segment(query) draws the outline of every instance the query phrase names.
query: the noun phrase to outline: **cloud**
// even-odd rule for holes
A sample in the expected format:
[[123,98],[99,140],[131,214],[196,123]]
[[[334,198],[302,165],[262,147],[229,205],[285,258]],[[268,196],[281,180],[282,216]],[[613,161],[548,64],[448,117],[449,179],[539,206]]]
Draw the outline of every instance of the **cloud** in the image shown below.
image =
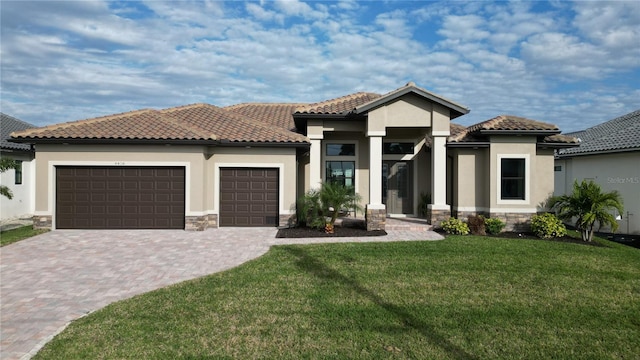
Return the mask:
[[606,120],[638,107],[638,47],[629,45],[637,35],[637,10],[617,3],[561,3],[551,6],[521,2],[498,3],[482,2],[389,2],[379,3],[344,1],[323,3],[295,1],[271,2],[84,2],[39,2],[27,1],[3,2],[0,51],[2,111],[39,125],[151,107],[163,108],[202,101],[222,106],[242,102],[315,102],[359,91],[388,92],[410,81],[470,107],[473,112],[455,121],[466,125],[506,113],[559,123],[563,129]]

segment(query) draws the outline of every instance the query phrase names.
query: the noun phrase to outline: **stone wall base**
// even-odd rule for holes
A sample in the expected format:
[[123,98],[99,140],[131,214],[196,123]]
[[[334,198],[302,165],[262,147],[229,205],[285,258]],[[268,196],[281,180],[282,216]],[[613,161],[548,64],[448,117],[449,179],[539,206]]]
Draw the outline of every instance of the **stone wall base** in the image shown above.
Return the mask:
[[209,228],[218,228],[218,216],[215,214],[208,214],[210,215],[198,216],[185,216],[185,231],[203,231]]
[[44,215],[42,216],[33,216],[33,228],[36,229],[52,229],[52,216],[48,215]]
[[385,230],[386,220],[386,208],[380,209],[373,209],[367,208],[365,216],[366,222],[367,231]]
[[435,227],[440,227],[442,221],[446,220],[451,217],[451,213],[450,210],[437,210],[428,208],[427,210],[426,217],[428,222]]
[[537,213],[519,213],[499,212],[471,211],[454,211],[453,216],[466,222],[469,216],[474,216],[481,215],[487,218],[497,218],[506,223],[504,231],[529,232],[530,228],[531,218]]
[[294,214],[280,214],[279,217],[279,222],[278,226],[281,227],[291,227],[295,226],[297,222],[296,215]]

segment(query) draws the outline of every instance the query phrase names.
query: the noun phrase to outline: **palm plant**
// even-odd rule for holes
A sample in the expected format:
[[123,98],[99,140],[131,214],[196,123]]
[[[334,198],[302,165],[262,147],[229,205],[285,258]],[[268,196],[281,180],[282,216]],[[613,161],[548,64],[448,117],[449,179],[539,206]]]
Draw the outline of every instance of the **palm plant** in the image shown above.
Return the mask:
[[616,209],[620,214],[624,212],[622,199],[617,191],[603,193],[599,185],[591,181],[584,180],[580,183],[576,180],[573,186],[573,190],[572,194],[552,197],[548,204],[550,208],[556,211],[558,218],[569,221],[576,217],[575,227],[581,232],[582,241],[592,241],[595,223],[598,223],[598,229],[608,224],[615,233],[618,227],[615,217],[611,211]]
[[[8,170],[12,169],[16,169],[16,162],[12,159],[8,158],[4,158],[0,159],[0,173],[2,173]],[[0,195],[4,196],[9,199],[13,199],[13,194],[10,189],[6,186],[4,185],[0,185]]]
[[353,187],[347,186],[337,182],[324,182],[321,187],[319,195],[323,208],[327,210],[330,218],[328,225],[328,230],[332,231],[336,220],[341,209],[346,208],[351,208],[360,209],[359,203],[361,199],[360,195],[356,193]]

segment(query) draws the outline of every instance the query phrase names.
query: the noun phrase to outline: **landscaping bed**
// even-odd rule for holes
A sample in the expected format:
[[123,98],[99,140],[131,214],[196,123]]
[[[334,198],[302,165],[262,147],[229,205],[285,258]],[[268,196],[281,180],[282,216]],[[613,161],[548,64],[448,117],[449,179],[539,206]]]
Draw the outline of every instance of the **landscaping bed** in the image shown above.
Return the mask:
[[334,226],[334,233],[327,233],[323,230],[300,226],[301,227],[295,227],[280,229],[276,235],[276,238],[305,238],[328,237],[358,237],[381,236],[388,235],[384,230],[367,231],[362,224],[358,223],[339,226]]

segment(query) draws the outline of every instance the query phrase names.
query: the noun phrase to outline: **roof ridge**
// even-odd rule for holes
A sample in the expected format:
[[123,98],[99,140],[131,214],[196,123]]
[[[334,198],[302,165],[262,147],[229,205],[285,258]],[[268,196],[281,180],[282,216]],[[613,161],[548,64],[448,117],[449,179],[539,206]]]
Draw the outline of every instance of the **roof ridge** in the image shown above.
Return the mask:
[[210,104],[202,103],[197,103],[165,109],[159,111],[159,116],[161,120],[166,120],[170,122],[174,125],[185,130],[193,132],[200,135],[202,139],[217,140],[218,136],[214,133],[210,133],[192,124],[187,122],[183,122],[178,119],[171,116],[168,111],[193,108],[198,107],[207,106]]
[[[294,113],[304,113],[309,111],[308,109],[313,109],[318,107],[343,103],[353,99],[356,99],[363,96],[374,96],[375,98],[374,100],[382,96],[382,95],[372,92],[360,91],[330,99],[303,105],[296,109],[295,109]],[[368,100],[365,104],[370,102]]]
[[93,118],[89,118],[50,125],[17,131],[11,134],[13,138],[14,134],[18,135],[23,132],[29,132],[33,134],[41,133],[49,130],[60,129],[64,129],[79,125],[89,124],[94,123],[101,122],[109,120],[120,117],[129,117],[140,114],[145,113],[149,113],[160,112],[154,109],[148,108],[143,108],[145,109],[134,110],[126,112],[114,114],[106,115],[98,117]]
[[282,105],[291,106],[304,106],[309,104],[307,103],[297,103],[279,102],[275,103],[267,102],[244,102],[242,103],[241,103],[230,105],[223,107],[220,108],[225,109],[233,109],[238,108],[244,106],[258,105],[259,106],[284,106]]

